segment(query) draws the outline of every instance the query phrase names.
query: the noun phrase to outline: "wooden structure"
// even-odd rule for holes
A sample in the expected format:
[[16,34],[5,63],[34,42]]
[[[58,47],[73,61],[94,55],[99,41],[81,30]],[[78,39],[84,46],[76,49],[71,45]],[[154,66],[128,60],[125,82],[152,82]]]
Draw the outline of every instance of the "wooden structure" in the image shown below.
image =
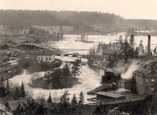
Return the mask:
[[129,115],[129,114],[136,115],[140,114],[143,115],[147,115],[149,111],[149,109],[151,97],[147,96],[141,96],[134,94],[133,94],[129,92],[120,92],[114,91],[111,91],[107,92],[98,92],[97,95],[97,107],[94,113],[95,114],[100,113],[98,114],[113,115],[121,115],[123,113],[127,113]]

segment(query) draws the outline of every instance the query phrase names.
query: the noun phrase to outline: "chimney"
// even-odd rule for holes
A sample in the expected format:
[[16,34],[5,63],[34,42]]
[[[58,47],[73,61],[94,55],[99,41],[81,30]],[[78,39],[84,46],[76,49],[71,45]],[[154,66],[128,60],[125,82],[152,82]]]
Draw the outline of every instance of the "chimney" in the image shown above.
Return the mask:
[[148,35],[148,50],[147,48],[148,52],[148,55],[151,55],[151,35]]
[[133,48],[134,44],[134,36],[135,35],[131,34],[130,39],[130,44]]

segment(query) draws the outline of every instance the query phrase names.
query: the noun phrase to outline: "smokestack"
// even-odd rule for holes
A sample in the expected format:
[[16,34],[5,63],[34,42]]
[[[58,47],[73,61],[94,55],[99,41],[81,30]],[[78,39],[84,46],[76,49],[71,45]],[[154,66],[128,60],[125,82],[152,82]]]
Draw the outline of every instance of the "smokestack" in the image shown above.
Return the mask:
[[148,35],[148,55],[151,55],[151,35]]
[[130,44],[133,48],[134,44],[134,36],[135,35],[131,34],[130,39]]

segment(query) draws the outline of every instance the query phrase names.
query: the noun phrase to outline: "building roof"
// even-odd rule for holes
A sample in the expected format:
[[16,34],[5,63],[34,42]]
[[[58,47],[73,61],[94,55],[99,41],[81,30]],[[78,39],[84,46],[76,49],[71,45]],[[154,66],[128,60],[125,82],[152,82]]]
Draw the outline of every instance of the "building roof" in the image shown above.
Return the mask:
[[107,92],[98,92],[97,95],[105,96],[106,97],[118,99],[120,98],[124,98],[126,97],[122,95],[117,93]]
[[46,46],[40,45],[33,43],[23,43],[19,44],[15,47],[20,48],[27,50],[30,50],[30,48],[32,52],[34,48],[35,50],[39,51],[37,50],[43,50],[49,52],[48,54],[50,54],[50,52],[54,54],[55,53],[56,54],[60,54],[61,52],[61,51],[55,48],[51,48]]
[[[114,91],[109,91],[111,92],[98,92],[97,95],[99,95],[104,96],[104,99],[97,99],[97,103],[105,105],[121,104],[128,103],[132,103],[136,102],[143,101],[147,98],[146,97],[145,95],[141,96],[135,94],[129,93],[127,92],[122,94]],[[105,99],[106,96],[112,98],[116,99],[115,100],[107,101]]]

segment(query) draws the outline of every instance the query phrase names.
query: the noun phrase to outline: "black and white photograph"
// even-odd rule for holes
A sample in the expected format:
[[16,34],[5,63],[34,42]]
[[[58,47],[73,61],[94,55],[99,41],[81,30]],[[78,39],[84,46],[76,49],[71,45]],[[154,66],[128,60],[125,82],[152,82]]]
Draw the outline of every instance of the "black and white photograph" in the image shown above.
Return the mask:
[[0,0],[0,115],[157,115],[157,0]]

